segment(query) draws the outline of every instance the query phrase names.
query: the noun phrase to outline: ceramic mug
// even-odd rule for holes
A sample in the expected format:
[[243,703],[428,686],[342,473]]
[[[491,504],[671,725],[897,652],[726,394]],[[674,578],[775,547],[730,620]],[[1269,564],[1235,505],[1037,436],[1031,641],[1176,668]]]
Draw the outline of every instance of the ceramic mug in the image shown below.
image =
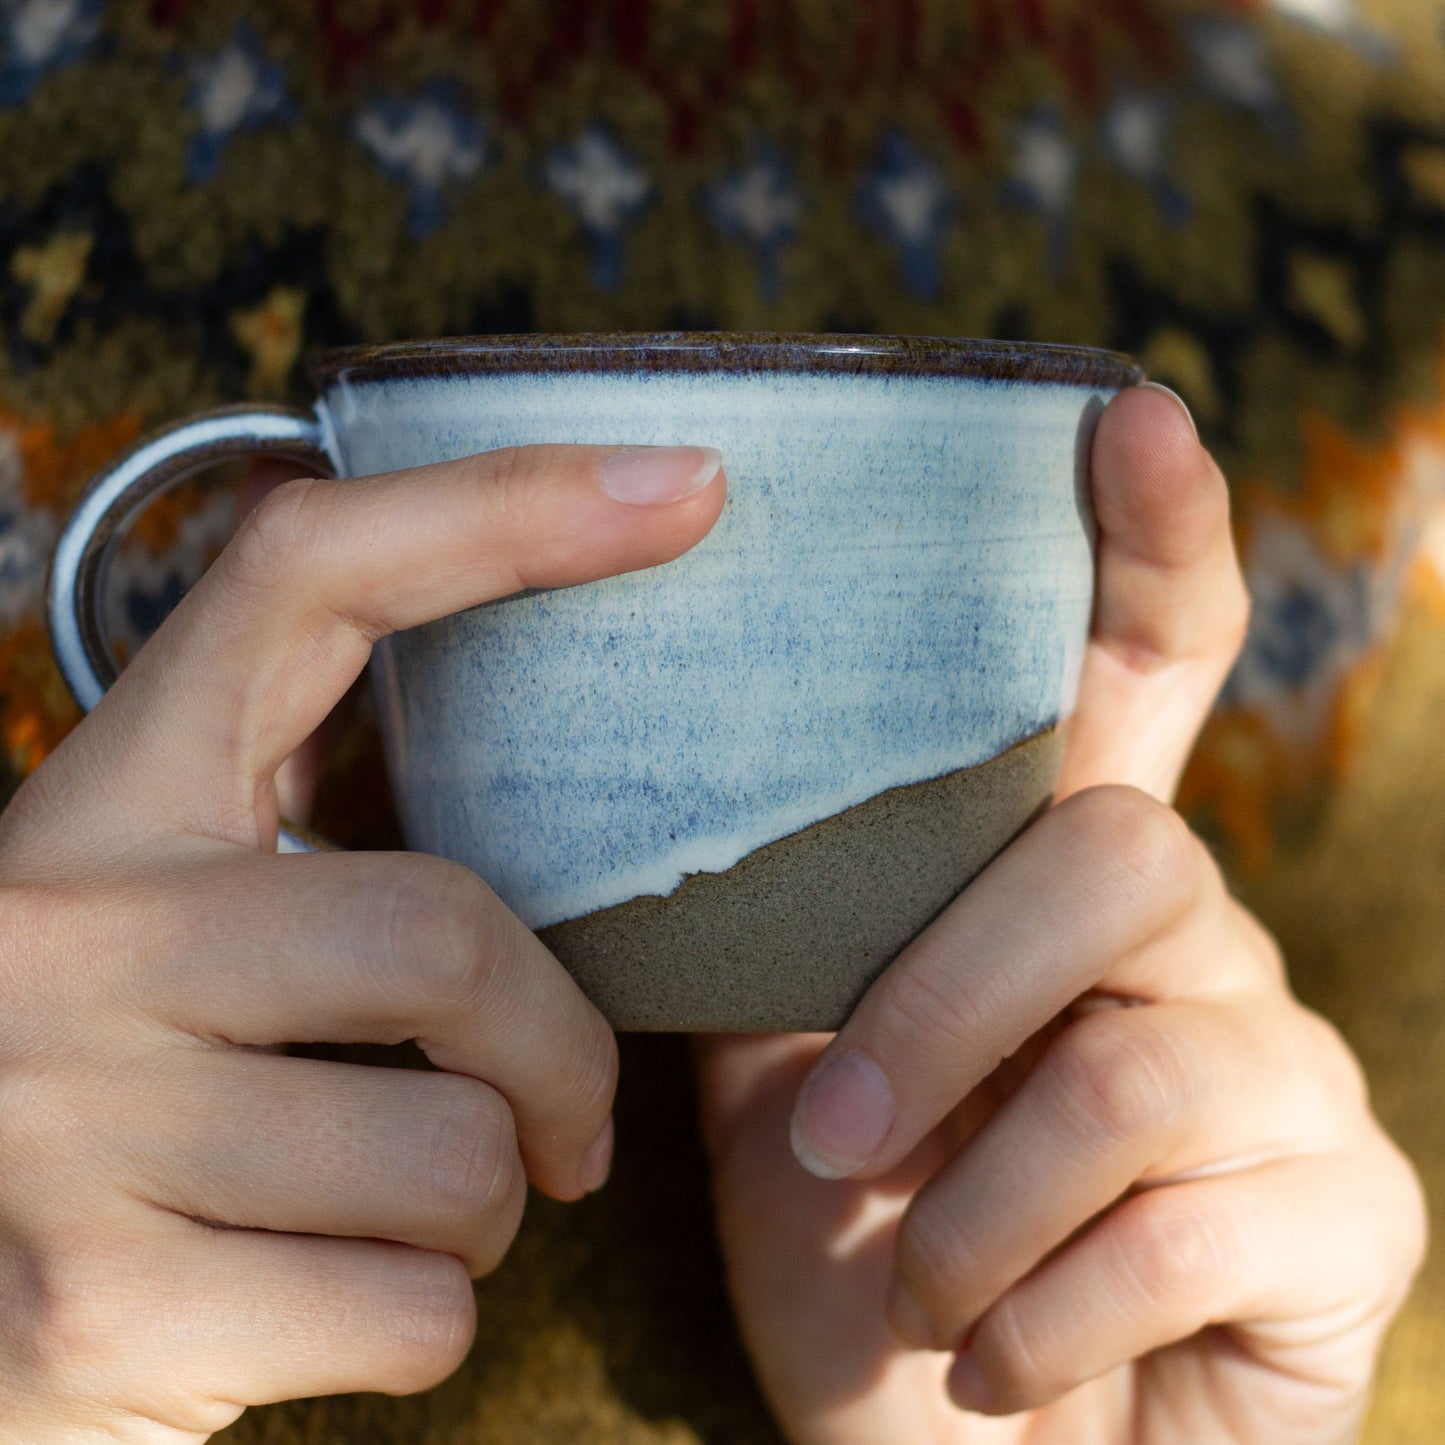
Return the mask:
[[1127,357],[1082,349],[938,339],[730,334],[476,337],[353,348],[319,359],[315,408],[231,407],[176,424],[144,440],[94,479],[57,546],[48,596],[52,634],[61,668],[82,707],[92,708],[118,671],[99,616],[108,556],[123,529],[156,493],[225,456],[282,455],[365,486],[365,476],[527,443],[697,444],[721,449],[730,491],[721,520],[695,549],[666,566],[578,587],[517,595],[384,640],[372,666],[390,773],[408,845],[473,867],[554,951],[618,1029],[834,1030],[875,976],[1050,799],[1092,612],[1093,562],[1085,467],[1092,426],[1111,394],[1141,378]]

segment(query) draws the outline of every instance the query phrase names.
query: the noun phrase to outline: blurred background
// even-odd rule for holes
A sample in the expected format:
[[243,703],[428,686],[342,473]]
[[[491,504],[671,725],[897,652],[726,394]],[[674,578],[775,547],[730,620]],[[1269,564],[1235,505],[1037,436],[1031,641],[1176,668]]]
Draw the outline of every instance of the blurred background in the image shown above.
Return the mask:
[[[247,398],[307,400],[306,358],[333,344],[416,336],[526,330],[731,328],[999,337],[1120,348],[1185,396],[1227,474],[1256,615],[1247,648],[1186,780],[1182,802],[1244,898],[1282,938],[1298,992],[1337,1023],[1363,1057],[1382,1117],[1419,1164],[1445,1229],[1445,647],[1445,12],[1439,0],[119,0],[2,0],[0,30],[0,765],[7,794],[77,720],[44,639],[39,603],[49,545],[89,471],[150,426],[204,405]],[[626,1039],[618,1168],[602,1196],[565,1210],[537,1198],[507,1265],[478,1287],[482,1329],[470,1362],[442,1389],[412,1401],[359,1397],[252,1411],[224,1438],[253,1443],[775,1442],[732,1330],[713,1249],[681,1040]],[[233,493],[199,485],[161,501],[142,521],[114,573],[115,629],[133,648],[181,594],[232,525]],[[1431,1261],[1385,1355],[1370,1441],[1431,1445],[1445,1437],[1445,1262]],[[395,840],[366,708],[340,748],[322,800],[320,826],[357,847]]]

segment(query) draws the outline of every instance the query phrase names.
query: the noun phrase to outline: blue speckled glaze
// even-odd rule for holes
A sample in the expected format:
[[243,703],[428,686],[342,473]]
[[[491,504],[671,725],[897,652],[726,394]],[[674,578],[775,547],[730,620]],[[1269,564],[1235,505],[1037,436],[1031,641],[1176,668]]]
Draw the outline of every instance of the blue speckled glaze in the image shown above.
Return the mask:
[[983,762],[1064,718],[1072,708],[1092,602],[1091,526],[1082,503],[1081,442],[1109,391],[1085,386],[943,377],[615,371],[605,374],[487,374],[333,381],[322,401],[323,420],[344,475],[360,476],[527,442],[712,445],[721,449],[731,491],[723,518],[696,550],[665,567],[585,586],[511,598],[390,639],[376,651],[375,675],[389,757],[409,845],[469,864],[535,929],[647,894],[669,894],[689,873],[724,870],[755,849],[887,790]]

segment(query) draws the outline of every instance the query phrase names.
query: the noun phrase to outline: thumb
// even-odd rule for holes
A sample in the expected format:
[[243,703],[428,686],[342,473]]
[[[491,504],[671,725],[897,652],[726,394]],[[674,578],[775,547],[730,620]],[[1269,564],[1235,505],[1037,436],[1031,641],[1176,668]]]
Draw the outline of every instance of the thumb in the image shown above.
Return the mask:
[[1131,784],[1166,802],[1172,798],[1188,754],[1244,639],[1249,606],[1230,527],[1228,488],[1220,470],[1200,443],[1185,404],[1164,387],[1148,384],[1119,393],[1101,416],[1091,451],[1091,484],[1098,529],[1096,606],[1057,797],[1102,783]]

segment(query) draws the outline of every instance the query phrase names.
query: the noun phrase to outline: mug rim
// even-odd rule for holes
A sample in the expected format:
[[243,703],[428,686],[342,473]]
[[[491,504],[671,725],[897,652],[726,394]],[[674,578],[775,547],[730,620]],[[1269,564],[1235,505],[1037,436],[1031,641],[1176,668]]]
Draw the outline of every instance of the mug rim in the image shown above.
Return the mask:
[[624,331],[480,335],[355,345],[322,352],[310,365],[310,374],[320,392],[349,382],[504,373],[770,373],[930,377],[1124,388],[1144,380],[1144,371],[1130,355],[1103,349],[1028,342],[923,336],[725,331],[622,332]]

